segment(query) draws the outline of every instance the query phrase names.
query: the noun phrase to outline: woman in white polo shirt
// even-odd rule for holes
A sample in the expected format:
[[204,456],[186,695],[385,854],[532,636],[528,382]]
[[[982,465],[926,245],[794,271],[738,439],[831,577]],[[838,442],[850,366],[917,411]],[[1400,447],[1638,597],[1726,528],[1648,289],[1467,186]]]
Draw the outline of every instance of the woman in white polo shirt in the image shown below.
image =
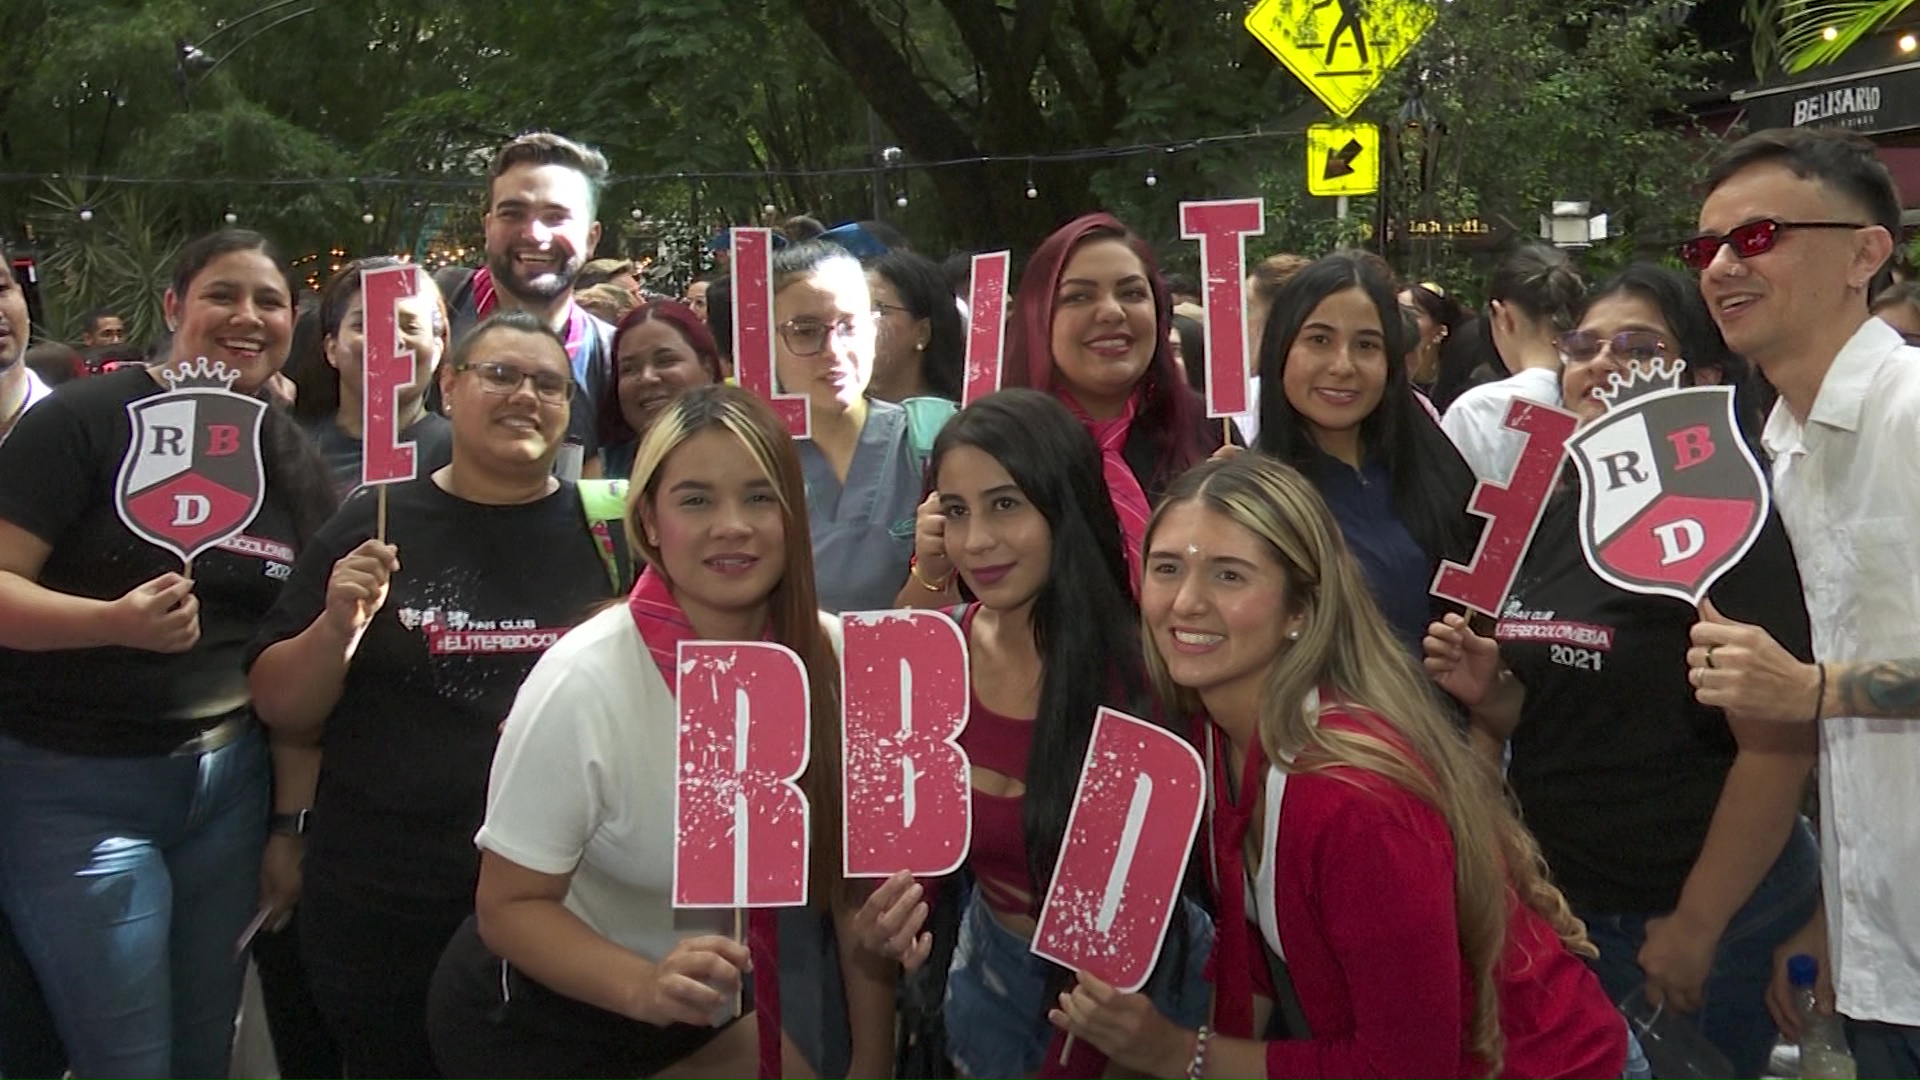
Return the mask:
[[[535,667],[510,713],[494,765],[484,826],[476,915],[451,942],[434,980],[429,1021],[437,1059],[448,1076],[649,1076],[672,1066],[718,1075],[749,1075],[756,1068],[777,1075],[782,1063],[754,1021],[776,1005],[774,936],[756,917],[751,948],[731,936],[734,911],[672,908],[676,704],[668,674],[680,640],[772,640],[793,649],[809,671],[812,751],[800,783],[812,807],[812,895],[841,917],[837,621],[818,613],[801,470],[792,441],[769,407],[745,390],[714,385],[681,396],[655,423],[636,452],[627,527],[648,566],[628,603],[605,610],[559,641]],[[887,964],[848,948],[843,961],[857,1072],[887,1070],[892,1054],[892,974]],[[736,993],[756,969],[757,1009],[734,1020]]]

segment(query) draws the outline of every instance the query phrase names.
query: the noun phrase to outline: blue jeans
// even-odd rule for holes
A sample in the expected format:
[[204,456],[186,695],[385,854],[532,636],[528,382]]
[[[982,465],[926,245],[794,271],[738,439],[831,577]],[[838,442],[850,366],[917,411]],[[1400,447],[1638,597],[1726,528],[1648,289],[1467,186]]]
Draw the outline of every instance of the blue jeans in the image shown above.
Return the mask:
[[1896,1025],[1886,1023],[1849,1020],[1845,1024],[1847,1038],[1856,1066],[1856,1074],[1861,1077],[1894,1078],[1901,1080],[1920,1080],[1920,1027]]
[[191,756],[136,758],[86,757],[45,750],[0,736],[0,903],[42,985],[77,1077],[226,1077],[244,967],[234,947],[258,903],[258,876],[269,807],[269,771],[264,737],[251,722],[245,734],[218,750]]
[[[1819,897],[1819,851],[1806,821],[1798,821],[1779,857],[1744,905],[1734,914],[1719,942],[1711,972],[1703,988],[1701,1009],[1694,1018],[1702,1033],[1726,1055],[1738,1077],[1762,1076],[1778,1033],[1764,1002],[1773,971],[1773,950],[1813,916]],[[1636,957],[1645,940],[1647,920],[1665,913],[1599,914],[1580,912],[1600,956],[1590,962],[1610,996],[1618,1002],[1646,981]]]
[[[948,980],[944,1013],[949,1057],[960,1071],[971,1077],[1009,1077],[1037,1075],[1056,1030],[1047,1019],[1049,974],[1058,969],[1030,952],[1030,941],[1008,929],[995,918],[976,889],[965,913]],[[1212,996],[1203,974],[1214,938],[1213,924],[1196,905],[1182,900],[1175,916],[1186,920],[1187,936],[1184,956],[1175,955],[1179,947],[1176,930],[1170,927],[1157,968],[1141,992],[1149,996],[1164,1015],[1184,1027],[1195,1028],[1206,1020]]]

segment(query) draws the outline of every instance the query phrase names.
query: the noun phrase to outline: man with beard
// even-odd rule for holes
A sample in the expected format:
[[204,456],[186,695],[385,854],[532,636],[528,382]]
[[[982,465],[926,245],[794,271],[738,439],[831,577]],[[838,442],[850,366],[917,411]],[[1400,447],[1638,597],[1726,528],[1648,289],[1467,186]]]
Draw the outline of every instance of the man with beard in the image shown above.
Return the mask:
[[556,473],[578,477],[582,462],[598,458],[594,430],[595,404],[611,384],[613,327],[574,302],[575,281],[599,241],[601,230],[596,218],[598,196],[608,174],[607,160],[598,151],[551,132],[536,132],[517,137],[500,147],[489,168],[489,204],[484,218],[486,266],[459,280],[439,280],[451,308],[454,346],[478,322],[499,310],[522,309],[542,319],[565,339],[577,386],[568,429],[568,446],[556,464]]

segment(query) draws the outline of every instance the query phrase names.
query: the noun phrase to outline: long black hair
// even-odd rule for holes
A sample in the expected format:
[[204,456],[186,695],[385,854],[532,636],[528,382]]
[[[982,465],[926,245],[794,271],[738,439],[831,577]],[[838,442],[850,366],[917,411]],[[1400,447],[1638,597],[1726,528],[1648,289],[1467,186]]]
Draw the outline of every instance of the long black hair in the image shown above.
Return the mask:
[[892,286],[913,319],[929,319],[930,337],[921,358],[922,381],[935,395],[956,402],[961,400],[964,375],[964,346],[966,330],[953,294],[939,265],[911,251],[893,250],[873,260],[868,271],[881,275]]
[[[297,550],[302,548],[337,509],[337,494],[327,466],[296,421],[269,397],[269,405],[261,425],[261,448],[267,496],[280,502],[291,518]],[[284,270],[285,263],[267,237],[251,230],[225,229],[199,237],[183,248],[175,264],[171,289],[184,305],[194,279],[216,259],[232,253],[258,251]],[[267,397],[264,386],[257,393]],[[289,297],[294,290],[288,282]]]
[[1471,552],[1477,532],[1465,511],[1476,479],[1452,443],[1415,400],[1405,375],[1406,330],[1392,282],[1358,257],[1338,253],[1318,260],[1288,280],[1276,297],[1263,335],[1258,362],[1262,380],[1258,448],[1313,477],[1317,475],[1317,446],[1307,424],[1287,397],[1283,375],[1296,336],[1315,308],[1329,296],[1351,289],[1361,289],[1377,310],[1385,347],[1386,375],[1380,402],[1361,423],[1361,442],[1365,455],[1384,464],[1390,474],[1395,512],[1433,565],[1443,558],[1465,559]]
[[1069,813],[1099,706],[1109,705],[1141,716],[1149,692],[1121,527],[1104,478],[1100,450],[1087,430],[1053,396],[1030,389],[1008,389],[986,396],[954,415],[934,440],[929,473],[937,479],[942,458],[956,447],[970,446],[994,457],[1048,522],[1051,549],[1048,575],[1032,606],[1031,623],[1042,670],[1038,717],[1034,726],[1023,799],[1023,822],[1028,869],[1038,888],[1032,900],[1036,914],[1064,839]]

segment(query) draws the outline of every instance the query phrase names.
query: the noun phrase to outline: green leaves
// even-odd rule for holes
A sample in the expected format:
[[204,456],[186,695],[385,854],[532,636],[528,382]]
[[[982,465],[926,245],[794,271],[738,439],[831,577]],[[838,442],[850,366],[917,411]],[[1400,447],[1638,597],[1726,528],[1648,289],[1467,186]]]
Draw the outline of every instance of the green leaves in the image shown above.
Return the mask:
[[1765,75],[1776,64],[1789,73],[1798,73],[1834,61],[1860,41],[1884,27],[1913,4],[1914,0],[1746,0],[1742,16],[1755,35],[1754,57],[1756,74]]

